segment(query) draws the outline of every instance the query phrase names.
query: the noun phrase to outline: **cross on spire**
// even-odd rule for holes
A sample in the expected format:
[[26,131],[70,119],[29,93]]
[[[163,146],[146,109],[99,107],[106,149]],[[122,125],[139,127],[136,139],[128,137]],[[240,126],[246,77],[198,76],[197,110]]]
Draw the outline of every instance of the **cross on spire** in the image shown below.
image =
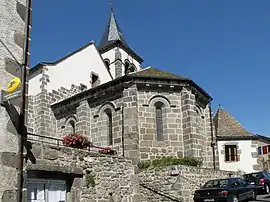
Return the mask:
[[[123,34],[115,18],[114,11],[113,12],[113,7],[111,7],[109,21],[105,29],[105,31],[101,40],[100,45],[99,43],[99,48],[100,48],[104,47],[113,42],[117,41],[121,41],[124,45],[128,47],[127,43],[126,42]],[[113,0],[107,0],[110,2]]]
[[113,0],[108,0],[108,3],[110,11],[113,12],[114,11],[113,6]]

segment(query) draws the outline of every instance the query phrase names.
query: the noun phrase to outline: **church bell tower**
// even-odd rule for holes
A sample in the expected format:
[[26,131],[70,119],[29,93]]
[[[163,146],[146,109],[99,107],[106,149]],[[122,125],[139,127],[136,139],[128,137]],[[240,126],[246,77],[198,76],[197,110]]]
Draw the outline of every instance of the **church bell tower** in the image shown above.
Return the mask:
[[137,71],[141,69],[141,64],[144,60],[139,56],[131,49],[127,43],[121,30],[116,20],[114,10],[110,8],[109,20],[106,26],[105,31],[101,40],[98,46],[98,49],[102,56],[107,68],[110,72],[114,79]]

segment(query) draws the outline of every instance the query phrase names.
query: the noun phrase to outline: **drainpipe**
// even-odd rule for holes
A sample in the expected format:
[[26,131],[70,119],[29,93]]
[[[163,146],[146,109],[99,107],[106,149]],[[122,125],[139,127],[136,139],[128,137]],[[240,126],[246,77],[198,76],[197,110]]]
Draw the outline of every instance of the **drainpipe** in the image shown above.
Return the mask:
[[210,119],[211,135],[211,144],[213,155],[213,163],[214,169],[216,169],[216,165],[215,152],[215,145],[214,141],[213,126],[212,111],[211,102],[209,102],[209,111]]
[[124,152],[124,103],[122,106],[122,156],[125,157]]

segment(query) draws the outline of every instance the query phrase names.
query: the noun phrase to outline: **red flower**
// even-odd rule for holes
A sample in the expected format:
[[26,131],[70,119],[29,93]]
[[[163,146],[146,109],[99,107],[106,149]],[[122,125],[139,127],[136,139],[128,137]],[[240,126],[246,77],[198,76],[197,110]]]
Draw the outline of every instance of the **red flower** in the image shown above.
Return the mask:
[[85,148],[91,145],[90,141],[84,136],[77,134],[73,134],[65,136],[62,139],[62,141],[63,145],[72,147],[81,148]]

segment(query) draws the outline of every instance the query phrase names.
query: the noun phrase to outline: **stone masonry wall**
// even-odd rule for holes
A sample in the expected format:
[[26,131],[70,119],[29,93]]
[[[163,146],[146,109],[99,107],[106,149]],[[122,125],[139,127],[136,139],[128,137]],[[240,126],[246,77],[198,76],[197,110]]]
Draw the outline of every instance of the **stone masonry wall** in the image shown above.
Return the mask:
[[[140,142],[140,154],[141,160],[146,160],[153,159],[159,156],[171,155],[184,157],[182,121],[181,104],[181,98],[180,93],[172,92],[163,92],[160,95],[158,92],[152,91],[139,90],[138,94],[139,116]],[[164,104],[162,117],[163,121],[163,141],[157,141],[156,128],[156,118],[155,103],[157,102],[161,102]]]
[[[103,99],[97,99],[85,100],[75,105],[67,106],[63,106],[67,109],[57,117],[51,108],[52,103],[65,99],[83,91],[83,89],[78,86],[72,85],[70,89],[61,88],[57,90],[53,90],[52,92],[47,92],[46,86],[50,79],[46,73],[48,68],[43,68],[42,73],[42,77],[40,80],[40,84],[41,92],[34,96],[29,96],[29,102],[28,131],[35,134],[57,138],[61,138],[65,135],[71,134],[73,132],[85,135],[88,137],[95,146],[100,146],[104,147],[108,146],[108,118],[106,114],[107,109],[111,111],[112,115],[113,143],[114,150],[117,150],[119,155],[122,155],[123,148],[122,139],[122,121],[123,99],[123,92],[114,92],[110,95],[106,95]],[[74,122],[74,130],[72,127],[71,122]],[[43,140],[43,138],[33,137],[36,139]],[[53,139],[51,142],[55,142]]]
[[[108,156],[76,149],[64,147],[56,147],[47,145],[33,144],[32,151],[36,159],[36,164],[32,164],[29,160],[25,165],[25,179],[49,179],[58,180],[63,179],[66,181],[67,193],[67,201],[74,202],[80,201],[84,202],[89,201],[93,202],[110,201],[136,201],[136,196],[138,199],[139,190],[136,185],[136,180],[134,171],[134,167],[130,161],[119,157]],[[10,167],[14,167],[14,159],[10,158],[6,163]],[[8,198],[10,199],[2,202],[15,202],[14,198]],[[25,189],[27,189],[27,181],[24,182]]]
[[[164,201],[176,201],[191,202],[195,190],[202,184],[211,179],[220,178],[227,178],[231,173],[235,176],[239,176],[239,174],[230,172],[192,167],[182,166],[166,167],[146,170],[142,170],[138,173],[136,168],[133,164],[131,160],[116,156],[108,156],[77,149],[65,147],[59,147],[37,143],[33,142],[31,151],[36,160],[34,165],[28,160],[24,167],[24,174],[25,178],[24,189],[24,198],[26,198],[27,188],[27,180],[36,179],[63,180],[66,181],[67,201],[72,202],[109,202],[113,201],[118,202],[140,202],[145,201],[149,202]],[[11,168],[16,168],[16,153],[9,152],[9,157],[4,160],[4,166]],[[15,202],[14,190],[9,190],[9,192],[5,192],[2,202]],[[16,178],[16,176],[11,177]]]
[[101,99],[87,103],[91,111],[90,117],[91,117],[90,123],[91,127],[90,131],[91,131],[90,137],[93,144],[104,147],[109,146],[108,139],[108,132],[109,128],[108,117],[106,113],[108,110],[112,115],[112,126],[113,144],[113,148],[118,151],[118,155],[122,155],[122,99],[122,92],[118,92],[113,94],[112,96],[106,96],[106,99]]
[[181,108],[183,120],[182,119],[183,127],[183,132],[184,146],[185,156],[191,156],[203,160],[203,165],[206,167],[213,167],[213,158],[211,142],[212,142],[211,125],[209,110],[208,104],[205,108],[202,108],[198,102],[194,93],[189,89],[183,88],[181,95]]
[[[5,67],[8,66],[18,67],[13,57],[14,56],[18,62],[22,63],[24,37],[23,36],[24,32],[25,24],[23,20],[16,11],[19,9],[21,13],[23,8],[27,1],[23,0],[18,1],[16,0],[1,0],[0,7],[0,41],[1,39],[0,48],[0,88],[6,91],[7,84],[13,77],[12,75],[5,71]],[[0,198],[2,198],[3,194],[8,192],[8,190],[13,189],[16,185],[16,169],[3,165],[5,160],[7,152],[12,152],[16,153],[18,149],[17,133],[4,107],[0,107],[0,157],[1,155],[0,164]]]
[[[169,199],[170,198],[175,199],[175,201],[193,202],[193,195],[194,191],[209,180],[213,179],[222,178],[228,178],[230,173],[233,176],[239,176],[241,173],[236,173],[216,170],[200,168],[183,166],[178,166],[159,168],[143,171],[139,173],[139,177],[140,181],[142,198],[146,201],[151,202],[157,201],[157,198],[162,198],[166,201],[174,201]],[[145,190],[145,187],[149,188],[154,191]],[[163,197],[160,196],[155,193],[159,193],[163,195]],[[173,174],[172,169],[174,172]]]
[[78,131],[81,132],[81,127],[82,123],[80,122],[85,121],[83,117],[85,112],[81,110],[82,106],[86,103],[82,103],[80,108],[73,108],[68,110],[62,115],[63,119],[57,119],[51,109],[51,104],[52,104],[63,99],[65,99],[84,90],[81,86],[72,85],[70,89],[68,89],[61,87],[60,89],[56,89],[51,92],[47,92],[46,86],[50,80],[49,76],[47,73],[48,69],[44,66],[42,69],[42,76],[40,79],[40,89],[41,89],[40,93],[34,96],[29,96],[28,113],[28,132],[40,135],[58,138],[61,138],[64,134],[68,133],[66,130],[67,125],[67,121],[68,121],[70,117],[79,115],[80,119],[75,121],[78,125]]
[[[209,110],[209,105],[204,108],[199,106],[195,98],[195,96],[190,90],[183,88],[181,92],[169,91],[154,90],[140,89],[138,92],[139,126],[140,136],[140,158],[143,160],[153,159],[158,156],[171,155],[183,157],[184,156],[190,156],[198,158],[203,161],[205,167],[213,167],[213,162],[211,142],[212,142],[211,133],[211,126]],[[162,102],[163,104],[162,110],[163,130],[163,141],[157,141],[155,103]]]
[[[71,96],[83,90],[78,87],[74,86],[69,90],[62,88],[56,91],[51,92],[47,92],[45,87],[39,94],[29,99],[29,131],[35,134],[59,138],[70,133],[74,132],[86,135],[92,142],[95,145],[104,147],[109,146],[108,138],[109,122],[107,113],[110,112],[112,116],[113,148],[117,150],[119,155],[123,155],[123,147],[125,152],[124,156],[132,159],[135,165],[141,160],[146,160],[153,159],[159,156],[171,155],[176,156],[191,156],[199,158],[204,161],[204,167],[212,167],[213,163],[211,141],[211,126],[208,106],[204,109],[197,106],[195,101],[189,100],[195,96],[185,89],[180,92],[168,91],[160,93],[154,90],[140,89],[134,84],[128,84],[123,91],[118,91],[112,90],[112,92],[100,97],[82,101],[80,103],[62,106],[61,107],[66,109],[57,115],[51,110],[51,104]],[[163,141],[157,141],[156,128],[156,114],[155,103],[163,102],[162,112],[163,126]],[[49,79],[46,75],[46,67],[43,73],[49,83]],[[42,85],[46,86],[46,82],[41,81]]]

